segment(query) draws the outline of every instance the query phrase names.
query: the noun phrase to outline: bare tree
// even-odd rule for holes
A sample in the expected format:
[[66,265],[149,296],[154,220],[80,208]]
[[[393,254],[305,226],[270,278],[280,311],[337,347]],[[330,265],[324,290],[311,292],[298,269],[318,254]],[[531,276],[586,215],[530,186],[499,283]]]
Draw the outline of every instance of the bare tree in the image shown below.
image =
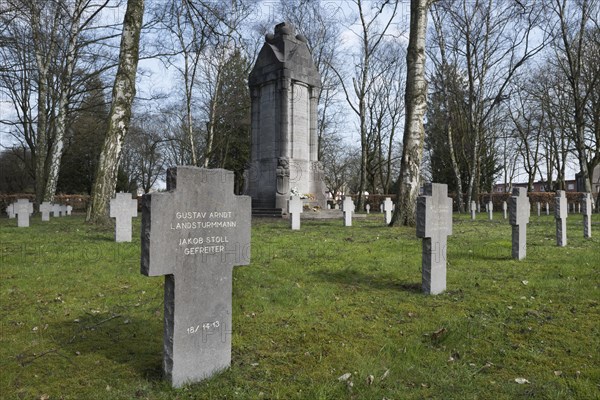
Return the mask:
[[468,110],[467,114],[469,135],[472,144],[471,149],[468,175],[467,204],[478,195],[482,168],[483,151],[494,149],[494,139],[486,129],[497,124],[490,121],[501,104],[509,98],[508,88],[510,83],[525,64],[545,47],[545,36],[532,35],[542,22],[542,14],[539,5],[505,0],[490,0],[473,2],[468,0],[454,2],[441,0],[436,6],[436,10],[445,22],[442,35],[451,43],[449,56],[458,67],[463,70],[467,78],[468,93],[467,100]]
[[373,86],[379,77],[372,74],[373,63],[377,63],[376,56],[378,49],[385,41],[386,35],[390,34],[392,23],[395,18],[399,3],[398,1],[386,0],[374,5],[370,12],[366,8],[367,4],[362,0],[353,0],[358,12],[359,24],[359,32],[354,32],[358,39],[360,52],[355,55],[354,68],[352,80],[352,87],[348,87],[340,71],[334,70],[340,81],[347,101],[353,111],[359,119],[359,127],[361,148],[360,167],[360,176],[357,191],[357,209],[363,209],[364,203],[364,193],[367,181],[368,147],[368,96],[373,91]]
[[107,133],[100,157],[90,203],[88,207],[86,221],[94,223],[102,223],[108,221],[108,207],[109,201],[115,191],[117,179],[117,174],[123,143],[128,130],[131,116],[131,110],[136,91],[135,86],[135,81],[139,56],[139,45],[144,9],[144,0],[128,0],[127,7],[124,17],[119,58],[119,66],[115,77]]
[[[591,177],[588,162],[589,146],[586,137],[586,105],[597,90],[600,78],[600,74],[597,64],[597,58],[594,62],[595,66],[587,70],[591,72],[586,81],[586,65],[585,61],[586,51],[586,29],[593,29],[598,30],[600,7],[599,2],[592,0],[583,0],[579,2],[575,2],[564,0],[552,0],[550,8],[555,17],[557,22],[556,28],[552,27],[555,34],[553,46],[557,54],[556,62],[569,85],[573,103],[573,121],[575,129],[572,139],[576,150],[585,191],[591,193]],[[596,140],[596,149],[592,153],[592,157],[596,156],[594,163],[600,163],[600,151]]]

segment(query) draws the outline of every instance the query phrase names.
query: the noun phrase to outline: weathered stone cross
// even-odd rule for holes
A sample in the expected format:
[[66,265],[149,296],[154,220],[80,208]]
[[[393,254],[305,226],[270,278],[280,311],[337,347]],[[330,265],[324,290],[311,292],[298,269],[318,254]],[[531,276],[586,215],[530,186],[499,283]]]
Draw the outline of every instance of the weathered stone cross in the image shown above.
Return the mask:
[[165,374],[174,387],[202,380],[230,366],[231,358],[232,301],[232,266],[250,264],[250,250],[251,197],[233,195],[234,173],[220,169],[205,169],[193,167],[178,167],[167,170],[167,192],[144,195],[142,205],[142,246],[141,273],[148,276],[165,275],[163,368]]
[[430,183],[425,186],[423,196],[419,196],[417,203],[417,224],[416,233],[418,238],[423,238],[422,253],[422,289],[425,293],[436,294],[442,293],[446,287],[446,258],[447,236],[452,234],[452,210],[453,200],[447,196],[447,184]]
[[529,223],[530,215],[530,204],[526,188],[513,188],[513,193],[509,200],[509,212],[510,216],[509,221],[512,226],[512,257],[519,260],[524,259],[526,255],[527,239],[527,224]]
[[17,227],[29,227],[29,218],[33,211],[33,204],[27,199],[20,199],[13,205],[14,209],[14,212],[17,217]]
[[568,216],[568,205],[566,196],[566,192],[563,190],[557,190],[555,200],[555,208],[556,230],[556,236],[557,246],[563,247],[567,245],[567,229],[566,220]]
[[288,209],[291,227],[292,230],[299,230],[301,225],[300,215],[303,211],[303,203],[302,199],[298,196],[291,195],[288,201]]
[[385,213],[385,223],[388,224],[391,222],[392,213],[393,205],[391,198],[387,197],[386,197],[384,202],[383,203],[383,210]]
[[39,209],[41,213],[41,220],[44,221],[49,221],[50,219],[50,213],[52,210],[52,204],[49,202],[44,202],[40,205]]
[[344,198],[342,208],[343,206],[344,222],[344,226],[352,226],[352,216],[355,210],[355,206],[350,196],[345,196]]
[[591,226],[592,206],[592,200],[591,193],[584,193],[582,196],[581,201],[583,217],[584,234],[584,238],[591,238],[592,236]]
[[53,215],[53,217],[60,217],[61,211],[62,211],[61,206],[61,205],[57,203],[53,203],[51,206],[51,211]]
[[131,193],[117,193],[115,198],[110,200],[110,218],[116,218],[115,231],[115,242],[131,242],[132,238],[132,218],[137,216],[137,200],[132,198]]

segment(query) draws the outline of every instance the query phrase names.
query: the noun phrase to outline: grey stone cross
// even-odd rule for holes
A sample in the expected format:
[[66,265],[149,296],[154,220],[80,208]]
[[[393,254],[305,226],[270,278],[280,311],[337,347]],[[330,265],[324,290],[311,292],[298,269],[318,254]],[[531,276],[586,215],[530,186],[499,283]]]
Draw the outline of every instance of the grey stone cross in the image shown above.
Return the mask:
[[591,226],[592,206],[592,198],[591,193],[584,193],[582,196],[581,201],[583,217],[584,234],[584,238],[591,238],[592,236]]
[[18,199],[18,201],[13,204],[14,212],[17,217],[17,227],[29,227],[29,218],[33,211],[33,204],[27,199]]
[[470,209],[471,213],[471,219],[474,220],[476,219],[476,203],[475,201],[471,201]]
[[367,214],[370,214],[370,204],[366,204],[365,209]]
[[417,221],[416,236],[423,239],[422,250],[422,289],[425,293],[434,294],[442,293],[446,287],[446,252],[447,236],[452,234],[452,198],[447,197],[447,184],[430,183],[425,186],[423,196],[419,196],[417,203]]
[[391,221],[393,207],[393,203],[390,197],[386,197],[383,203],[383,210],[385,213],[385,221],[386,225],[390,223]]
[[137,216],[137,200],[132,198],[131,193],[117,193],[115,198],[110,200],[110,217],[116,219],[115,228],[115,242],[131,242],[132,238],[132,218]]
[[540,202],[537,202],[537,216],[540,217],[541,213],[541,206]]
[[7,214],[9,219],[13,219],[15,218],[14,207],[14,203],[12,203],[7,206],[5,210]]
[[513,188],[513,193],[509,200],[509,221],[512,226],[512,257],[519,260],[526,258],[527,236],[527,224],[529,223],[530,213],[530,204],[526,188]]
[[487,204],[488,214],[489,220],[493,220],[493,202],[491,201],[490,200]]
[[503,201],[503,216],[506,221],[507,217],[507,212],[508,208],[507,203],[506,201]]
[[343,202],[344,224],[344,226],[352,226],[352,216],[355,210],[355,206],[351,197],[349,196],[345,196]]
[[50,213],[52,210],[52,206],[50,202],[44,202],[40,205],[39,209],[41,213],[41,220],[44,221],[49,221],[50,219]]
[[557,190],[555,198],[555,208],[556,230],[556,236],[557,246],[563,247],[567,245],[567,226],[566,222],[568,215],[568,205],[566,196],[566,192],[563,190]]
[[298,196],[294,196],[292,195],[288,201],[288,209],[291,227],[292,230],[299,230],[301,223],[300,219],[300,215],[303,211],[303,203],[302,199]]
[[205,169],[193,167],[178,167],[167,170],[167,192],[144,195],[142,203],[142,240],[141,273],[148,276],[165,275],[163,369],[166,376],[174,387],[203,380],[231,365],[232,301],[232,274],[234,266],[250,264],[251,197],[233,195],[234,173],[221,169]]
[[61,205],[57,203],[53,203],[52,205],[51,203],[51,211],[53,215],[53,217],[60,217],[60,214],[62,210]]

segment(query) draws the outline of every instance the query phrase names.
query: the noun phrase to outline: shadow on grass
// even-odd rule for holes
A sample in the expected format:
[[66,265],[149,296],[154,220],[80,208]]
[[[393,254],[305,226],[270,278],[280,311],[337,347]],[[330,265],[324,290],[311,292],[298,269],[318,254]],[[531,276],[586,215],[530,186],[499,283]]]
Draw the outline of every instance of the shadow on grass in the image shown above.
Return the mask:
[[362,272],[348,269],[340,271],[331,271],[322,269],[311,274],[321,280],[328,281],[336,284],[363,288],[368,289],[385,290],[402,291],[414,293],[421,293],[421,283],[398,282],[398,278],[390,273],[376,275],[370,274],[366,274]]
[[65,353],[91,357],[96,360],[96,364],[101,363],[101,359],[106,359],[128,366],[141,377],[150,381],[159,381],[163,379],[162,372],[163,328],[162,321],[153,318],[146,320],[136,319],[126,315],[103,313],[93,315],[85,314],[73,320],[64,320],[57,323],[57,327],[64,335],[57,335],[53,338]]

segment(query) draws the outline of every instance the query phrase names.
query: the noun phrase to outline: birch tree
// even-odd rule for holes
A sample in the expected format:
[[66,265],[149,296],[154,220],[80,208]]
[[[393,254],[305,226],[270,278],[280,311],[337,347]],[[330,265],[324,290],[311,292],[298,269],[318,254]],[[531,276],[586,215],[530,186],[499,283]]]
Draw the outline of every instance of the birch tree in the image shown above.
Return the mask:
[[424,131],[423,118],[425,114],[427,105],[427,83],[425,79],[425,62],[426,56],[425,49],[428,15],[430,0],[411,0],[409,41],[406,58],[407,68],[407,75],[405,93],[405,119],[402,154],[395,209],[390,225],[398,224],[412,226],[416,226],[416,203],[420,185],[420,173],[424,142]]
[[131,110],[136,91],[135,84],[139,54],[139,45],[144,9],[144,0],[128,0],[124,17],[120,48],[119,63],[113,86],[112,99],[107,132],[104,144],[101,152],[91,197],[87,212],[87,221],[94,223],[105,223],[108,219],[108,207],[109,201],[115,191],[117,180],[117,174],[123,143],[128,130],[131,116]]
[[369,4],[362,0],[353,0],[358,12],[359,24],[358,30],[355,34],[359,42],[360,52],[355,55],[355,66],[352,79],[352,86],[346,83],[340,72],[335,70],[337,76],[342,83],[342,87],[348,104],[359,120],[360,145],[361,150],[360,159],[360,171],[358,188],[357,209],[362,210],[364,206],[364,192],[366,188],[367,178],[368,148],[368,97],[379,77],[372,74],[373,64],[378,62],[375,56],[385,41],[386,35],[391,34],[391,26],[397,13],[399,1],[386,0],[373,5],[371,12],[365,7]]

